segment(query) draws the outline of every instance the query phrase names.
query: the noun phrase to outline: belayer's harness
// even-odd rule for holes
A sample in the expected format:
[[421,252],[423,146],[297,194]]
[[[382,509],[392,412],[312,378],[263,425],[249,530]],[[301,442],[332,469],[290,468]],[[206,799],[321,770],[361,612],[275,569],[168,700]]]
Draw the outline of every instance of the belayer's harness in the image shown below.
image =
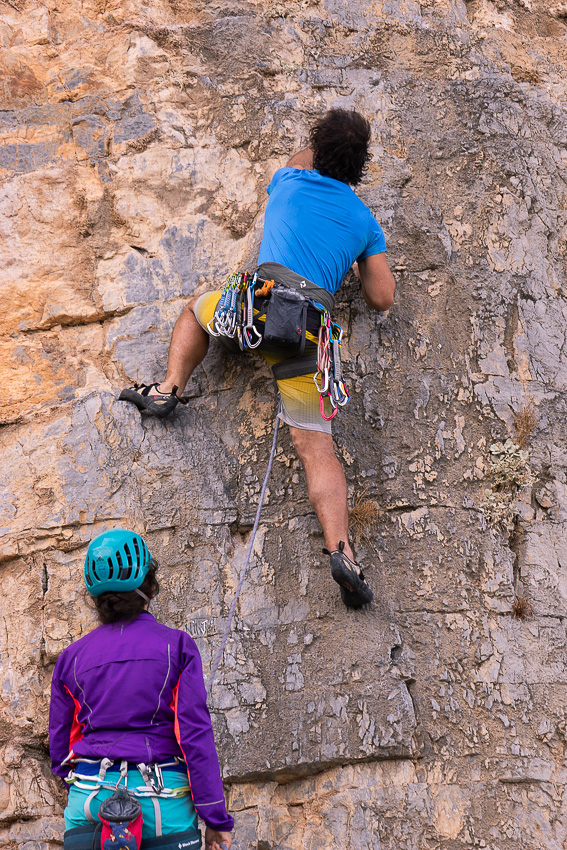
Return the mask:
[[[117,791],[123,789],[136,798],[151,798],[155,814],[156,836],[162,836],[160,800],[188,796],[192,792],[188,784],[171,788],[167,787],[164,780],[163,769],[173,768],[181,764],[178,759],[174,758],[166,762],[147,765],[143,763],[137,763],[136,768],[142,779],[144,784],[128,788],[129,764],[124,759],[120,763],[120,772],[117,782],[109,781],[106,777],[109,770],[115,764],[109,757],[98,760],[71,757],[73,766],[65,779],[66,783],[75,785],[79,789],[90,791],[84,803],[84,816],[91,823],[96,823],[89,807],[101,788]],[[98,774],[89,771],[88,765],[100,765]]]

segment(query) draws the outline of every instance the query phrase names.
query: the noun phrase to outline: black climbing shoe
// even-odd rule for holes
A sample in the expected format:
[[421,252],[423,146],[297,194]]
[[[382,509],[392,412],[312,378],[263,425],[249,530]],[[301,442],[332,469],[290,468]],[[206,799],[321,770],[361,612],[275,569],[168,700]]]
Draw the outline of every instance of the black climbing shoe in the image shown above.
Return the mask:
[[347,607],[360,608],[373,600],[373,594],[364,577],[362,570],[358,571],[357,566],[344,552],[345,542],[339,541],[339,549],[332,552],[324,548],[323,552],[330,556],[332,577],[341,586],[341,597]]
[[135,384],[133,387],[125,389],[120,393],[119,400],[124,400],[133,403],[139,410],[152,414],[161,418],[165,418],[174,410],[178,403],[186,403],[186,400],[181,398],[176,395],[178,387],[174,385],[172,393],[160,393],[157,389],[159,383],[153,383],[149,385]]
[[341,598],[346,607],[352,608],[357,610],[365,607],[368,603],[362,603],[358,594],[347,590],[342,586],[340,586],[340,590]]

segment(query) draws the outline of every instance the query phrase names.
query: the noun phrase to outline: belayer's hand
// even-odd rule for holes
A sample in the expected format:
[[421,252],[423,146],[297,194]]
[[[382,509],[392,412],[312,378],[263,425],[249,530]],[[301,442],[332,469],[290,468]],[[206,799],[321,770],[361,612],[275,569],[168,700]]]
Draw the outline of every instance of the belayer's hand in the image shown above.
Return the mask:
[[207,826],[205,834],[205,850],[230,850],[232,842],[232,837],[230,832],[223,832],[214,830]]

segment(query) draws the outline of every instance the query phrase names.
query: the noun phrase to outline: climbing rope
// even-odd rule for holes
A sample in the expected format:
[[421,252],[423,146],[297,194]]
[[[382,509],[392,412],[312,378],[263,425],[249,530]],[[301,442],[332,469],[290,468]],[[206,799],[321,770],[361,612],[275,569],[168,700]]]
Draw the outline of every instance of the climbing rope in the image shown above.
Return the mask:
[[206,687],[207,694],[209,694],[223,654],[227,644],[239,597],[242,589],[249,564],[258,527],[262,508],[275,454],[278,433],[280,420],[277,416],[274,431],[272,446],[267,469],[260,495],[255,519],[246,556],[241,570],[240,577],[235,593],[234,597],[229,610],[228,619],[219,648],[216,655]]

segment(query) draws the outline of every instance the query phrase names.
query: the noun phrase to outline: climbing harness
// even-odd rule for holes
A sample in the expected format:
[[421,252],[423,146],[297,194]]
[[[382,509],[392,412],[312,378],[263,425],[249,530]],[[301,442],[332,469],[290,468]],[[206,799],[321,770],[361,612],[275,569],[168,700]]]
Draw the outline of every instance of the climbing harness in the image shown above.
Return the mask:
[[[317,371],[313,378],[315,384],[320,395],[320,404],[321,416],[328,421],[334,418],[338,411],[338,407],[342,407],[351,399],[343,379],[340,351],[343,333],[342,328],[338,324],[331,321],[330,313],[323,309],[321,313],[321,324],[319,330],[317,352]],[[325,398],[328,398],[333,409],[331,415],[327,416],[324,411]]]
[[[338,323],[332,321],[329,310],[318,302],[306,297],[296,289],[278,285],[272,280],[259,280],[257,272],[252,275],[240,272],[229,276],[221,291],[221,295],[213,316],[207,325],[208,331],[215,337],[223,336],[237,340],[241,351],[258,348],[263,339],[286,347],[297,355],[273,366],[275,378],[294,377],[315,372],[314,381],[320,396],[320,408],[322,417],[328,421],[334,418],[339,408],[349,402],[350,396],[344,381],[341,362],[342,328]],[[320,314],[317,350],[316,369],[311,369],[312,355],[302,357],[305,345],[307,324],[307,312],[310,305]],[[265,311],[264,332],[263,336],[254,324],[254,297],[269,299]],[[325,413],[325,401],[328,397],[332,410],[328,417]],[[293,375],[284,364],[291,359],[294,365]]]
[[[199,850],[202,846],[202,837],[200,831],[193,829],[180,832],[166,834],[156,838],[142,838],[140,850],[181,850]],[[90,824],[89,825],[67,829],[64,834],[63,850],[93,850],[100,825]],[[114,850],[116,845],[111,841],[109,850]]]
[[237,605],[251,557],[257,531],[262,508],[275,454],[280,421],[278,416],[275,426],[272,445],[266,473],[259,499],[258,506],[246,556],[241,570],[238,584],[230,607],[227,621],[220,645],[213,663],[206,687],[207,694],[209,694],[228,640]]
[[[64,781],[89,792],[84,804],[84,815],[90,825],[66,830],[64,837],[64,850],[92,850],[99,847],[103,850],[176,850],[199,850],[202,844],[201,833],[196,829],[163,835],[160,800],[183,797],[192,793],[189,784],[168,788],[163,772],[177,768],[186,769],[185,763],[176,757],[162,763],[149,764],[139,763],[130,767],[130,776],[139,772],[144,784],[128,787],[129,765],[124,759],[120,763],[120,774],[117,782],[110,781],[106,774],[115,764],[110,758],[99,759],[77,758],[71,752],[65,761],[72,762],[72,769]],[[140,802],[141,798],[150,798],[153,804],[155,819],[155,837],[142,839],[143,816]],[[92,815],[91,804],[101,789],[112,790],[114,794],[101,803],[98,812],[99,823]]]
[[[163,774],[163,769],[177,766],[182,763],[176,757],[166,762],[147,765],[143,763],[137,763],[136,768],[142,779],[144,784],[128,788],[129,764],[124,759],[120,763],[120,774],[116,783],[105,778],[109,770],[115,762],[108,758],[99,759],[78,758],[72,757],[73,765],[65,780],[68,784],[89,792],[84,804],[84,813],[86,820],[92,823],[97,823],[91,812],[91,804],[101,788],[117,791],[122,788],[136,798],[151,798],[155,814],[156,836],[162,836],[161,820],[160,799],[168,799],[186,796],[191,793],[190,785],[186,785],[170,788],[165,785]],[[98,774],[94,774],[88,770],[87,765],[99,765]]]

